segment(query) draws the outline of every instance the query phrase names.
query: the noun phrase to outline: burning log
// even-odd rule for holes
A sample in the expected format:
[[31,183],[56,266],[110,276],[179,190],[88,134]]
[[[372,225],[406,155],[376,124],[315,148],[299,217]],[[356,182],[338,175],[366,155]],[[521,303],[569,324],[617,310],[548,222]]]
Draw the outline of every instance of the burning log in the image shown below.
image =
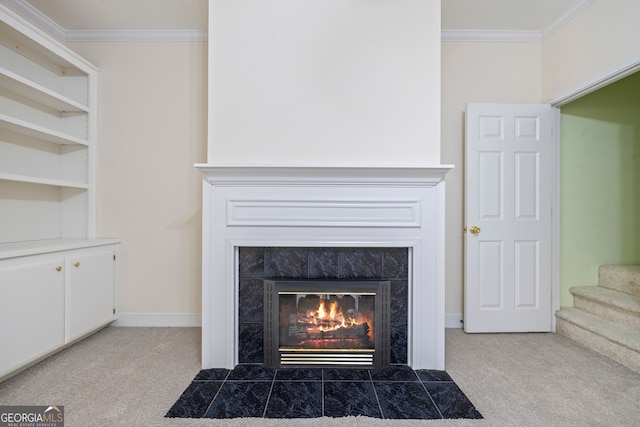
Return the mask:
[[320,332],[322,339],[364,339],[368,338],[369,328],[368,323],[364,323],[360,325],[355,325],[348,327],[343,327],[333,330],[328,331]]
[[332,330],[322,330],[316,326],[312,327],[292,325],[289,326],[289,337],[300,340],[304,339],[313,340],[338,339],[350,339],[367,340],[370,329],[367,323],[363,323],[363,324],[337,328]]
[[331,328],[335,329],[342,326],[344,322],[342,319],[336,319],[326,318],[320,319],[310,316],[302,314],[298,314],[296,315],[292,315],[290,320],[291,324],[294,324],[305,327],[321,327],[325,329]]

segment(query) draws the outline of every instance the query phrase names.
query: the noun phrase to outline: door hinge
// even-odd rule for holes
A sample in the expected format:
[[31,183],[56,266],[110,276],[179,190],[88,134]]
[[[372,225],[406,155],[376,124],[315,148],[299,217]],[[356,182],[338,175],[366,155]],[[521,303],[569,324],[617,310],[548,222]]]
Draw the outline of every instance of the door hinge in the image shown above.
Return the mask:
[[116,312],[116,310],[114,307],[113,309],[113,313],[115,316]]
[[116,260],[116,256],[114,253],[113,258],[114,262]]

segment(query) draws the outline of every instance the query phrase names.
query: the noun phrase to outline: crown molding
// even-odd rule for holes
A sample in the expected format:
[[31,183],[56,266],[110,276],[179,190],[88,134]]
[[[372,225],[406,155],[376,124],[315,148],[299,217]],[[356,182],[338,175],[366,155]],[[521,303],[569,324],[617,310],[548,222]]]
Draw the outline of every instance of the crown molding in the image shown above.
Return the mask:
[[65,34],[65,42],[203,42],[207,41],[207,32],[198,30],[189,30],[184,30],[67,30]]
[[538,43],[542,41],[542,31],[536,30],[475,30],[452,29],[450,30],[441,30],[441,42],[509,42],[532,43]]
[[542,40],[544,40],[550,36],[569,22],[592,4],[596,0],[575,0],[565,11],[546,27],[542,31]]
[[183,42],[200,42],[207,41],[207,31],[186,29],[172,30],[66,30],[30,4],[23,0],[0,0],[25,18],[61,42]]
[[[202,42],[207,41],[207,31],[185,29],[181,30],[66,30],[30,4],[23,0],[1,0],[26,18],[60,41],[65,42],[176,42]],[[449,29],[441,31],[441,42],[519,42],[532,43],[541,42],[561,28],[591,5],[596,0],[575,0],[559,17],[542,30],[479,30]]]
[[565,11],[546,27],[540,30],[479,30],[457,29],[447,29],[441,31],[441,42],[504,42],[539,43],[543,41],[564,26],[592,4],[596,0],[575,0]]
[[3,3],[10,7],[24,18],[36,25],[59,41],[64,42],[66,30],[63,28],[54,21],[27,2],[23,0],[3,0]]

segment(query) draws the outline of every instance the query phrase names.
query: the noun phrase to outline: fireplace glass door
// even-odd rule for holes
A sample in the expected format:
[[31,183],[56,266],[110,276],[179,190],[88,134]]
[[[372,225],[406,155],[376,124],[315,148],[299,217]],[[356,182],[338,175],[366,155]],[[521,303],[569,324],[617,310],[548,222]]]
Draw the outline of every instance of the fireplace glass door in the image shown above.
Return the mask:
[[265,363],[273,367],[298,366],[354,366],[377,367],[389,359],[383,355],[389,347],[388,282],[314,281],[265,281]]
[[374,350],[375,331],[375,294],[304,294],[279,292],[280,334],[280,347],[296,349],[365,349]]

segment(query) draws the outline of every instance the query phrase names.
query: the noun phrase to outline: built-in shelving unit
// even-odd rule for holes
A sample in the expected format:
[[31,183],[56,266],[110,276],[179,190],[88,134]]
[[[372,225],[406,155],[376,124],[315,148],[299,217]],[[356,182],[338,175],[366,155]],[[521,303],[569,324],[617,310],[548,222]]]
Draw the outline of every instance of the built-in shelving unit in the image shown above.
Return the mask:
[[3,5],[0,9],[0,143],[0,209],[4,216],[0,222],[0,243],[54,239],[95,238],[95,161],[98,69],[54,39],[31,25]]
[[98,69],[59,42],[26,21],[7,7],[0,4],[0,340],[3,350],[0,354],[0,381],[107,325],[117,318],[116,295],[118,239],[96,239],[95,214],[95,173]]

